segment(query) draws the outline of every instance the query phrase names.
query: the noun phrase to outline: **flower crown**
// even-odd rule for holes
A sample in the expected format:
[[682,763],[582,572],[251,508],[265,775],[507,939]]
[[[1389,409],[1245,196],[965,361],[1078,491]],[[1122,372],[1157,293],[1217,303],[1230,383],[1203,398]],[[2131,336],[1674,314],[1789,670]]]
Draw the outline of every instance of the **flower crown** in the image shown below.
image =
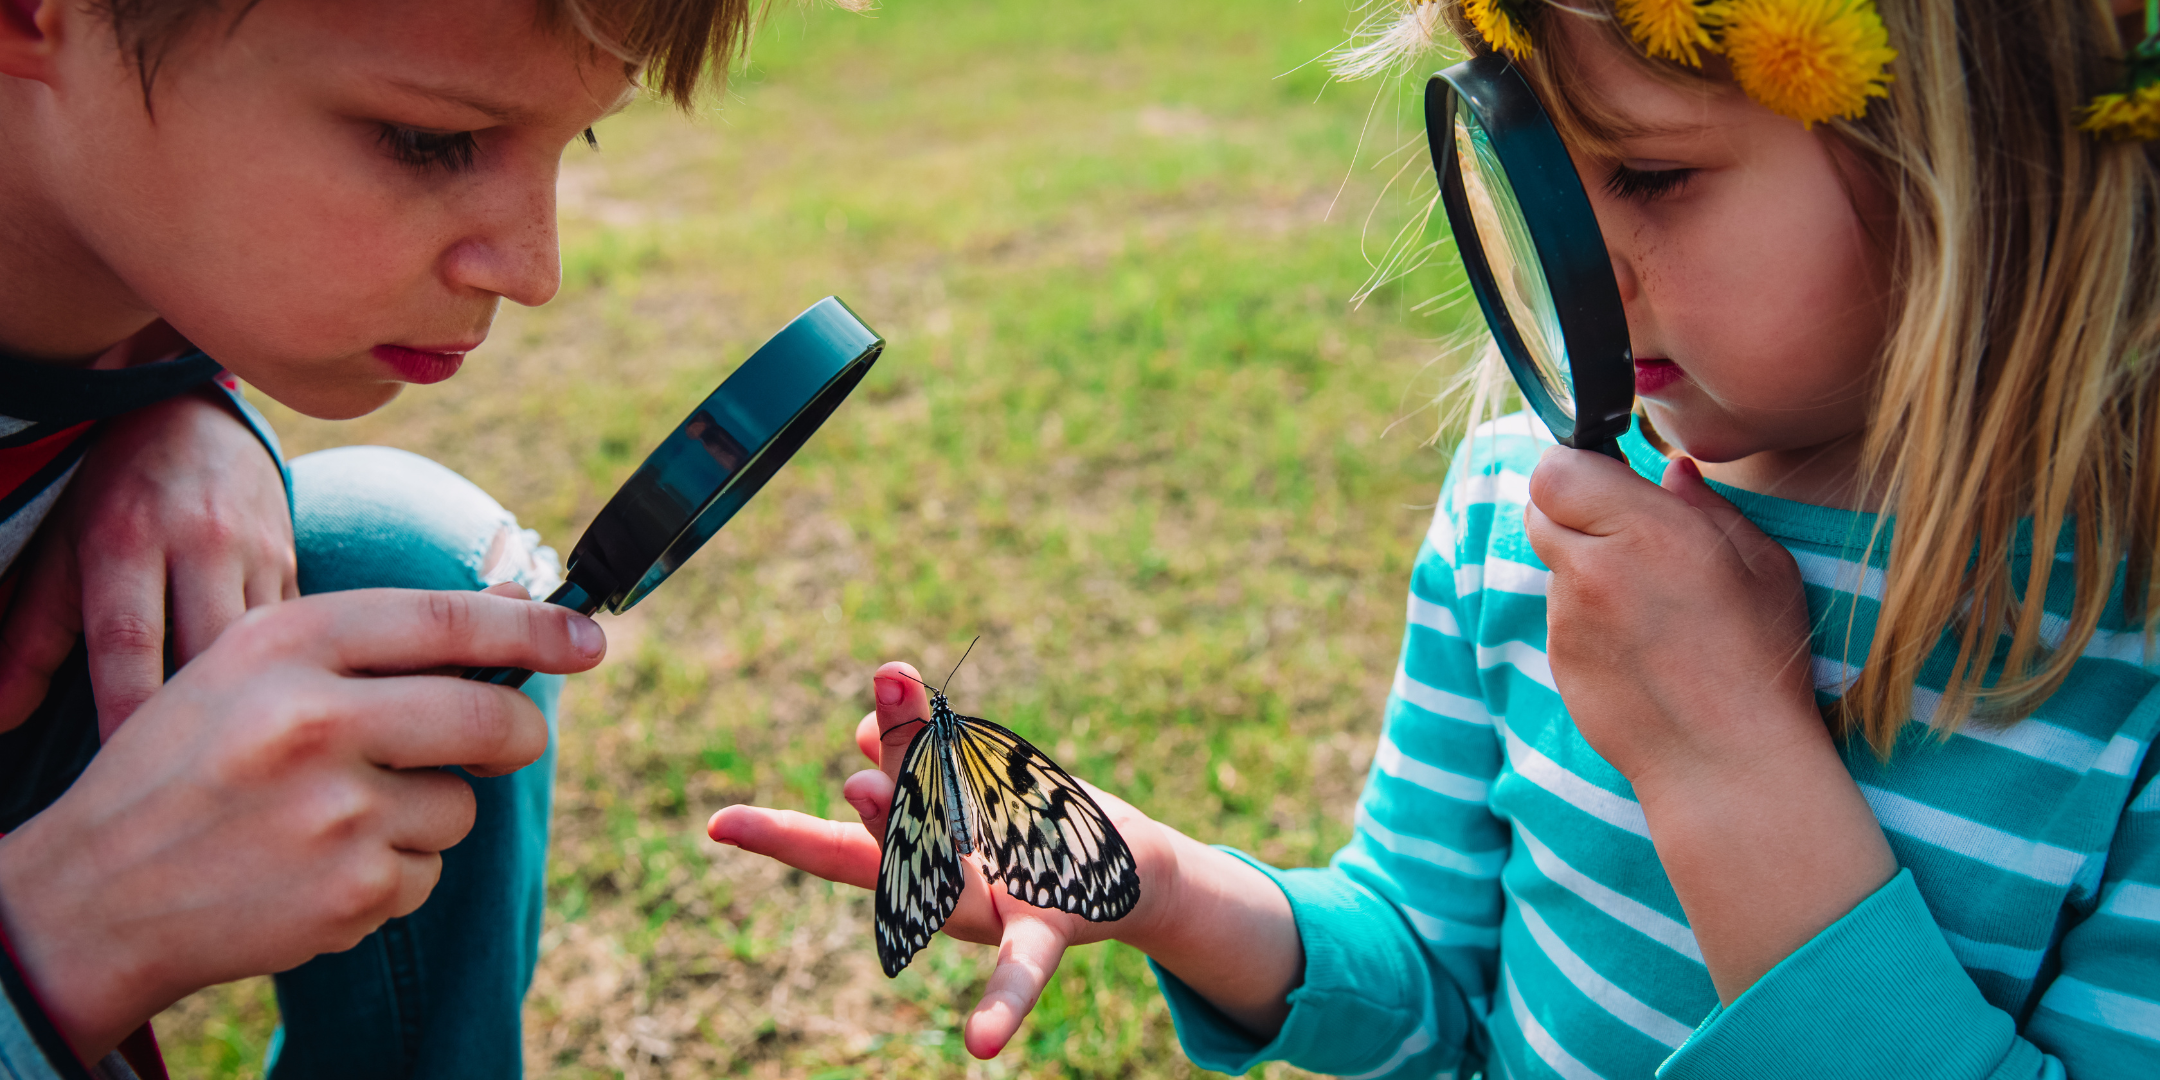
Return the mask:
[[2097,95],[2082,113],[2080,128],[2101,137],[2121,141],[2160,141],[2160,0],[2145,0],[2145,37],[2126,57],[2124,78],[2120,90]]
[[[1724,55],[1739,89],[1766,108],[1807,125],[1864,116],[1870,97],[1886,97],[1894,51],[1874,0],[1614,0],[1613,14],[1647,56],[1700,68],[1705,53]],[[2160,140],[2160,0],[2146,0],[2146,38],[2128,56],[2122,89],[2095,97],[2080,114],[2079,127],[2100,137],[2121,140]],[[1376,74],[1429,47],[1439,24],[1440,0],[1396,0],[1404,10],[1379,33],[1337,57],[1336,70],[1347,78]],[[1545,0],[1459,0],[1464,15],[1483,42],[1514,59],[1526,58],[1535,49],[1528,27]]]

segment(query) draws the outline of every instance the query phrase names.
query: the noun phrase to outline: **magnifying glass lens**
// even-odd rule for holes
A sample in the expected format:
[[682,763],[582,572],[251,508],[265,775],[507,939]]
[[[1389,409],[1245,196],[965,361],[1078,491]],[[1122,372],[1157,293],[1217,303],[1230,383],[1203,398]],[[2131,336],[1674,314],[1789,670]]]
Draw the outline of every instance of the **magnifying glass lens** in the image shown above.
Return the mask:
[[1498,293],[1539,378],[1555,405],[1572,418],[1577,415],[1576,397],[1566,343],[1553,296],[1513,186],[1488,133],[1464,99],[1457,98],[1453,129],[1466,203]]

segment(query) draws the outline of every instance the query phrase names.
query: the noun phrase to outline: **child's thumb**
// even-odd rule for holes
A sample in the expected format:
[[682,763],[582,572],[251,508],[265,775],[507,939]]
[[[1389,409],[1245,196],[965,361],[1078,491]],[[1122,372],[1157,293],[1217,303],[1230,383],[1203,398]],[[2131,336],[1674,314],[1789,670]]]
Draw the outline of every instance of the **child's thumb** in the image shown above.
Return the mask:
[[1679,497],[1692,508],[1704,514],[1752,566],[1756,552],[1778,546],[1731,502],[1711,487],[1702,475],[1696,461],[1682,456],[1669,464],[1661,485]]

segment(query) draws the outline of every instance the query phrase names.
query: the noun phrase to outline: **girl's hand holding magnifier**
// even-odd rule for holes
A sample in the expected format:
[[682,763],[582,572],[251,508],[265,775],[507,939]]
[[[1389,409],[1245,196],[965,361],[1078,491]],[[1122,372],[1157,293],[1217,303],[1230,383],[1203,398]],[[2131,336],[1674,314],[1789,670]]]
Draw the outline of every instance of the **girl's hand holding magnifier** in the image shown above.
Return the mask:
[[1553,679],[1584,739],[1631,783],[1662,863],[1687,914],[1721,999],[1729,1004],[1764,973],[1887,882],[1898,870],[1886,841],[1813,701],[1805,598],[1794,558],[1706,484],[1693,460],[1674,460],[1659,487],[1599,453],[1558,448],[1547,452],[1531,479],[1525,531],[1550,570],[1547,647]]

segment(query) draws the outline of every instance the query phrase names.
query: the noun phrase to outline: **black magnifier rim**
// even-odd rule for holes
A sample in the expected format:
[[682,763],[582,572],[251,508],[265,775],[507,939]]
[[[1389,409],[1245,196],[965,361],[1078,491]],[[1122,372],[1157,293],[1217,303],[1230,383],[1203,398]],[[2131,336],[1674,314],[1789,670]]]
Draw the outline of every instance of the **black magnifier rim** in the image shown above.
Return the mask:
[[[1519,70],[1501,53],[1475,57],[1429,78],[1424,104],[1428,141],[1450,226],[1473,290],[1503,356],[1527,400],[1563,446],[1614,452],[1613,441],[1630,427],[1634,402],[1634,371],[1625,314],[1607,251],[1586,193],[1554,125]],[[1553,298],[1575,392],[1574,415],[1560,408],[1540,377],[1501,296],[1470,213],[1453,134],[1458,99],[1465,103],[1485,128],[1514,192]]]
[[755,352],[675,427],[613,496],[575,546],[564,571],[568,584],[586,593],[580,610],[622,613],[651,592],[738,512],[814,433],[865,376],[886,343],[836,297],[826,297],[803,312]]

